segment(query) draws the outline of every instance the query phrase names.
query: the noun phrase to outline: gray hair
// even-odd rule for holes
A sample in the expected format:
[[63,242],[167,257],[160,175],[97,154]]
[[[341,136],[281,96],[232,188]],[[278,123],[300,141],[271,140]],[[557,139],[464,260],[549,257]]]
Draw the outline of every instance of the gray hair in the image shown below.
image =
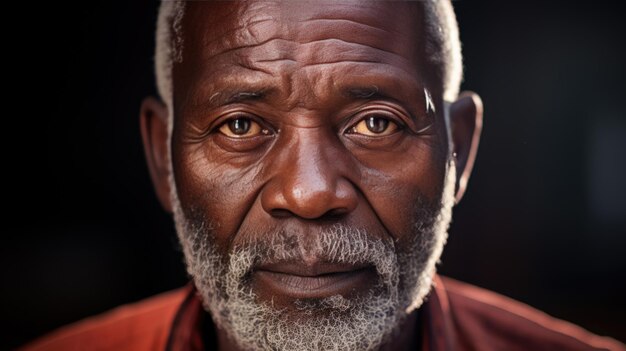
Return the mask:
[[168,111],[168,128],[170,137],[173,129],[173,89],[172,68],[174,62],[182,62],[182,35],[181,30],[182,20],[186,4],[184,0],[162,0],[159,10],[157,21],[155,54],[154,58],[155,64],[155,72],[158,94],[167,107]]
[[[452,101],[457,97],[462,79],[463,71],[461,48],[458,27],[455,14],[450,0],[423,0],[425,15],[426,44],[425,48],[428,62],[435,68],[435,77],[443,83],[443,100]],[[181,30],[181,24],[185,9],[185,0],[162,0],[159,10],[156,32],[155,71],[158,93],[168,109],[168,117],[170,132],[173,125],[173,93],[172,70],[173,63],[182,61],[183,40]]]

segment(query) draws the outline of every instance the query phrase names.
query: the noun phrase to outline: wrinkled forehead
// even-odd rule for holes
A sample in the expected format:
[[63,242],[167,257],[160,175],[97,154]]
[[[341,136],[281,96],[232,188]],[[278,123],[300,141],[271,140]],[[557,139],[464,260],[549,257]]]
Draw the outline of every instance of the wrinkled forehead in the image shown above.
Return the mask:
[[228,50],[261,44],[273,39],[283,39],[301,43],[310,40],[321,40],[328,38],[343,40],[402,55],[407,58],[415,59],[424,43],[419,37],[422,26],[422,10],[418,1],[401,2],[397,1],[292,1],[279,2],[267,1],[191,1],[187,3],[183,24],[183,50],[185,59],[206,59]]
[[287,75],[295,72],[307,74],[303,67],[340,61],[360,63],[382,63],[391,70],[401,71],[404,76],[418,76],[424,44],[421,39],[423,10],[418,1],[401,2],[396,1],[245,1],[188,1],[182,24],[182,60],[184,64],[174,66],[175,79],[197,87],[208,82],[239,75],[243,67],[251,71]]
[[211,56],[233,48],[263,43],[271,39],[283,39],[301,42],[312,39],[336,38],[406,55],[414,55],[419,43],[418,37],[420,17],[419,2],[375,1],[285,1],[279,2],[261,1],[194,1],[188,3],[183,23],[185,42],[184,49],[191,49],[190,55],[202,54]]

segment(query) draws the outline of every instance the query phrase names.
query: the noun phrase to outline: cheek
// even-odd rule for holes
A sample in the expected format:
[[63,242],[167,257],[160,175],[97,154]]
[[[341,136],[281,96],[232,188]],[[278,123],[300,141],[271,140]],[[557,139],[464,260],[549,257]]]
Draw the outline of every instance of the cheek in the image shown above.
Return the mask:
[[421,204],[440,200],[445,176],[445,158],[439,147],[433,143],[425,141],[414,143],[401,152],[391,153],[383,157],[373,158],[366,163],[362,163],[362,190],[373,209],[394,238],[398,239],[414,231],[412,227],[415,214]]
[[218,243],[227,249],[232,238],[237,231],[255,200],[260,186],[259,168],[257,164],[240,167],[234,167],[228,162],[219,161],[219,155],[213,154],[213,158],[207,150],[199,145],[182,146],[174,156],[174,169],[178,193],[183,211],[188,218],[212,223]]

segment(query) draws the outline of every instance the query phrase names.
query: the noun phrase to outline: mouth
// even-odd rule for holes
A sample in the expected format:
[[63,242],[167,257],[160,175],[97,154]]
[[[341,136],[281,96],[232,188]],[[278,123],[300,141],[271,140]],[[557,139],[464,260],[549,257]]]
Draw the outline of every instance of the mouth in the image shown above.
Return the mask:
[[370,289],[375,284],[377,277],[375,268],[371,265],[361,265],[338,263],[315,262],[311,264],[306,264],[302,262],[282,262],[271,264],[261,265],[252,273],[252,286],[261,299],[276,302],[280,302],[290,299],[319,299],[336,295],[341,295],[345,297]]

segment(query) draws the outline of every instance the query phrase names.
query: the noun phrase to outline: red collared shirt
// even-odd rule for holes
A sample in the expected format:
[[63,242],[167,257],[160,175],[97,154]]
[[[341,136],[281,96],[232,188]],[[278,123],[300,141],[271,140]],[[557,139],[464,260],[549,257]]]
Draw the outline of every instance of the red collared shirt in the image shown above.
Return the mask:
[[[490,350],[605,350],[626,351],[625,345],[611,338],[597,336],[577,326],[551,317],[528,306],[494,293],[444,277],[436,277],[434,287],[421,310],[423,351]],[[191,284],[183,288],[156,296],[137,303],[119,307],[100,316],[89,318],[58,330],[22,348],[26,351],[45,350],[53,351],[90,350],[142,351],[147,350],[190,351],[203,351],[202,326],[205,314],[195,290]]]

